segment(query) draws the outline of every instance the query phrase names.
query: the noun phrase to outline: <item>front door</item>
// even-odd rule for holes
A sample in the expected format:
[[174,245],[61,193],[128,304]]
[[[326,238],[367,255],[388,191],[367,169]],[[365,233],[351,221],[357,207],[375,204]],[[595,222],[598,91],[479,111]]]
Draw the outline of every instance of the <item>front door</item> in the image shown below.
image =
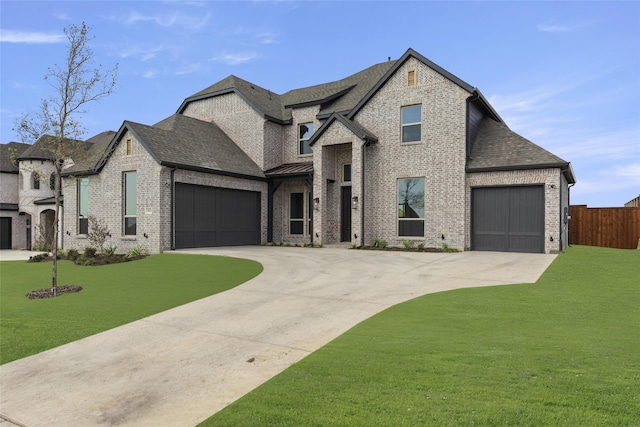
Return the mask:
[[11,241],[12,233],[12,217],[0,217],[0,249],[12,249],[12,239]]
[[352,217],[351,202],[351,194],[352,186],[342,186],[341,189],[341,233],[340,242],[351,242],[351,221]]

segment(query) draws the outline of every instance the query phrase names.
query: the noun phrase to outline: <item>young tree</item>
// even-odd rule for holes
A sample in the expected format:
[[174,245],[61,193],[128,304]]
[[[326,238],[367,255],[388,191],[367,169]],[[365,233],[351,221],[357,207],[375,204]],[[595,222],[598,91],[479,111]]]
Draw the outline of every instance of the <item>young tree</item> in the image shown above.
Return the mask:
[[95,65],[93,52],[89,45],[91,39],[88,34],[89,29],[83,21],[82,26],[72,25],[65,28],[64,32],[68,40],[68,47],[66,59],[61,65],[55,64],[53,68],[49,68],[45,79],[53,89],[53,94],[47,99],[42,99],[39,110],[34,113],[27,113],[19,118],[14,129],[25,141],[39,141],[40,147],[54,165],[55,195],[55,207],[53,247],[52,291],[55,297],[57,290],[57,271],[59,219],[61,200],[61,174],[66,162],[78,160],[78,154],[87,149],[81,139],[85,131],[80,116],[87,112],[88,104],[110,95],[115,89],[117,74],[117,63],[113,69],[103,71],[101,67]]

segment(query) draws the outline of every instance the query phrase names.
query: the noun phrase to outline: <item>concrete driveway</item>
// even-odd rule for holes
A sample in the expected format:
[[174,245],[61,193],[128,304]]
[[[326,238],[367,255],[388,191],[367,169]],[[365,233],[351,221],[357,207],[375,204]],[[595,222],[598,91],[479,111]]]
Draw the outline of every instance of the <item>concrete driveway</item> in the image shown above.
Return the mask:
[[331,248],[259,247],[238,247],[179,251],[255,259],[264,265],[264,272],[249,282],[230,290],[0,367],[0,414],[9,421],[26,426],[194,426],[357,324],[388,307],[424,294],[459,288],[535,282],[553,260],[555,255],[480,252],[438,253],[383,252]]

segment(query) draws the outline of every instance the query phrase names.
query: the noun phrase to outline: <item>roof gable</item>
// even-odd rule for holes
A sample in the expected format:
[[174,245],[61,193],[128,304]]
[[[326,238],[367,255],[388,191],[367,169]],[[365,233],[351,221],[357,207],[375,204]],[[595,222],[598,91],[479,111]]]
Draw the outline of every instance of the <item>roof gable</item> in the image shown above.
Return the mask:
[[317,142],[328,128],[336,121],[340,123],[357,137],[361,140],[368,144],[378,142],[378,138],[363,126],[349,119],[338,113],[333,113],[312,136],[309,140],[309,145],[312,146]]
[[[165,166],[229,175],[263,179],[264,175],[262,171],[249,156],[236,145],[219,127],[214,124],[179,114],[175,114],[151,126],[132,122],[125,122],[112,142],[112,147],[121,141],[127,131],[131,132],[134,136],[145,148],[156,162]],[[101,168],[107,159],[102,160]]]

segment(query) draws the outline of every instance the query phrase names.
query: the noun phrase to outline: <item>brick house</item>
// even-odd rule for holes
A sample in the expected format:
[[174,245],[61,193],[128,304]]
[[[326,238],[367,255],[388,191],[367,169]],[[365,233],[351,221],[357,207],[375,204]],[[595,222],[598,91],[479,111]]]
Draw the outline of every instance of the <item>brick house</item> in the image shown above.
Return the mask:
[[409,48],[400,59],[381,63],[338,81],[277,94],[232,75],[185,99],[174,115],[152,126],[125,121],[111,139],[92,146],[90,161],[80,162],[65,171],[64,246],[81,248],[86,246],[86,216],[91,213],[107,221],[112,235],[108,242],[123,251],[140,245],[153,252],[176,248],[275,243],[367,245],[374,239],[386,240],[390,246],[402,246],[405,241],[428,247],[448,246],[459,249],[550,253],[564,249],[568,241],[569,186],[576,182],[570,164],[511,131],[481,93],[476,89]]

